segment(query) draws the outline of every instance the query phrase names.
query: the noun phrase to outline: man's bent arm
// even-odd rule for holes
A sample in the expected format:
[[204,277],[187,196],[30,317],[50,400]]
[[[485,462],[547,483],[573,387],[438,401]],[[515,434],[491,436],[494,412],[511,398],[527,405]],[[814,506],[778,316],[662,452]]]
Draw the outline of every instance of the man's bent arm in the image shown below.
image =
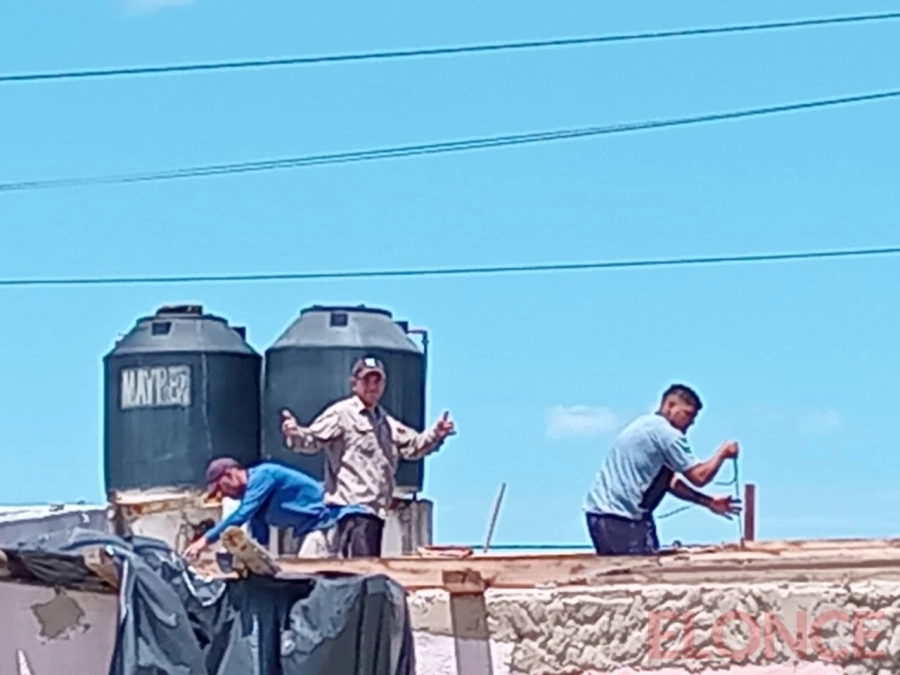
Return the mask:
[[702,487],[708,484],[716,475],[720,469],[726,458],[723,447],[716,451],[712,457],[705,461],[701,462],[682,472],[687,479],[697,487]]
[[295,435],[289,436],[290,447],[293,451],[305,454],[314,454],[327,447],[341,436],[342,432],[340,421],[340,414],[338,410],[331,408],[324,412],[307,427],[299,426]]
[[707,507],[710,505],[711,498],[707,495],[696,491],[675,475],[670,484],[670,492],[675,496],[685,501]]
[[390,423],[392,431],[392,437],[400,455],[403,459],[410,460],[418,459],[438,449],[443,443],[443,438],[438,437],[436,425],[422,433],[419,433],[395,419],[391,418]]
[[208,544],[215,543],[229,526],[241,526],[258,513],[270,494],[274,484],[271,478],[265,472],[261,472],[258,476],[254,476],[252,480],[248,483],[246,492],[237,509],[208,532],[205,536]]

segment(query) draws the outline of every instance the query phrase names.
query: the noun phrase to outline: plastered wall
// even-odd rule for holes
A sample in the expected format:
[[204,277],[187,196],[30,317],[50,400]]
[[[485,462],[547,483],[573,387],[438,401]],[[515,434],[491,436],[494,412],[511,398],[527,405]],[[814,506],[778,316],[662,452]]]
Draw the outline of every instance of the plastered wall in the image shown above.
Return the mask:
[[117,615],[117,597],[112,594],[86,593],[57,590],[49,587],[26,585],[8,581],[0,581],[0,675],[107,675],[114,647]]
[[[418,675],[595,675],[600,673],[674,675],[701,673],[705,675],[897,675],[900,671],[900,582],[808,583],[794,581],[790,583],[607,586],[566,590],[490,591],[482,596],[451,596],[441,590],[410,593],[409,604],[414,626]],[[117,601],[115,594],[79,593],[0,580],[0,675],[43,675],[47,673],[105,675],[114,648]],[[750,626],[737,621],[726,622],[717,638],[713,626],[736,610],[759,625],[756,648],[745,649],[755,639]],[[812,637],[817,620],[821,625],[821,648],[847,652],[830,662]],[[784,634],[766,631],[767,617],[781,625]],[[655,616],[658,624],[657,656],[653,654],[652,626]],[[804,663],[795,653],[805,642],[807,659]],[[862,631],[852,618],[863,616]],[[693,631],[685,630],[693,615]],[[876,656],[860,655],[860,649]],[[726,652],[744,649],[745,654]]]
[[[734,586],[707,584],[695,586],[666,585],[610,586],[573,590],[490,591],[483,596],[451,596],[441,591],[415,592],[410,599],[416,638],[418,675],[589,675],[594,673],[680,675],[687,673],[750,675],[895,675],[900,672],[900,583],[878,581],[850,584],[777,583]],[[658,648],[654,654],[651,626],[658,621]],[[745,622],[727,620],[739,612]],[[778,632],[778,623],[788,638]]]

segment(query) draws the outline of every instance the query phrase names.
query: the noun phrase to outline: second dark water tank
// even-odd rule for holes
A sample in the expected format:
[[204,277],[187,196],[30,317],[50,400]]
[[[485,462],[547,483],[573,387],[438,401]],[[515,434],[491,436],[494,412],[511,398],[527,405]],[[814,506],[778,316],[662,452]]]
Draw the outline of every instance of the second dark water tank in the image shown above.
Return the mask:
[[106,491],[173,487],[205,487],[205,470],[209,459],[227,454],[248,465],[259,460],[259,421],[261,356],[246,343],[244,329],[231,327],[223,318],[205,313],[199,305],[162,307],[154,316],[141,318],[104,359],[105,378],[104,463]]
[[[302,310],[299,317],[266,352],[262,420],[262,456],[290,464],[320,480],[323,476],[324,459],[321,453],[306,455],[294,452],[285,447],[281,430],[281,410],[286,408],[292,411],[301,425],[307,426],[329,405],[351,394],[350,381],[352,365],[357,358],[366,355],[375,355],[384,361],[387,371],[387,385],[381,402],[388,413],[419,432],[425,428],[425,363],[423,351],[410,337],[403,326],[393,320],[391,312],[375,308],[314,306]],[[424,474],[423,460],[411,461],[401,460],[397,472],[397,488],[400,493],[418,492],[422,490]]]

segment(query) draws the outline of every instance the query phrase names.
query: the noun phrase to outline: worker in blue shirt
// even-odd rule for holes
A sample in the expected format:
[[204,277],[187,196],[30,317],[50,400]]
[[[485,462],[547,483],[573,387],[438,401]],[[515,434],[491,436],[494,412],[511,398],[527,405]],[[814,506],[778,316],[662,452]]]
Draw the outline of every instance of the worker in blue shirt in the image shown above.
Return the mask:
[[325,504],[323,486],[302,472],[276,463],[266,462],[247,468],[232,458],[224,457],[212,460],[207,469],[206,477],[210,496],[218,495],[240,500],[239,506],[231,514],[186,548],[183,555],[189,560],[196,559],[200,552],[218,540],[227,528],[249,523],[251,537],[265,547],[269,541],[269,527],[292,529],[299,539],[316,530],[328,530],[346,515],[358,514],[361,507]]

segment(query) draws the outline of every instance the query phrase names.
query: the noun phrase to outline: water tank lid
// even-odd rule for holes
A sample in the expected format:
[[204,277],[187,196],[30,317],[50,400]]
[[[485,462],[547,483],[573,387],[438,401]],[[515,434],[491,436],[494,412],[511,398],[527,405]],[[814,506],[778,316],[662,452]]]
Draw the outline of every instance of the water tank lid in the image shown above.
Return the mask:
[[246,329],[242,327],[231,328],[224,317],[204,313],[204,307],[200,304],[173,304],[160,306],[153,315],[140,317],[131,331],[117,340],[113,349],[103,359],[107,359],[118,355],[160,353],[225,353],[258,356],[257,352],[246,342]]
[[154,316],[160,317],[163,316],[203,316],[203,305],[166,305],[159,308]]
[[313,312],[343,312],[362,313],[377,314],[392,318],[392,313],[388,310],[378,308],[366,307],[365,305],[349,306],[336,306],[315,305],[302,309],[300,313],[301,316]]

